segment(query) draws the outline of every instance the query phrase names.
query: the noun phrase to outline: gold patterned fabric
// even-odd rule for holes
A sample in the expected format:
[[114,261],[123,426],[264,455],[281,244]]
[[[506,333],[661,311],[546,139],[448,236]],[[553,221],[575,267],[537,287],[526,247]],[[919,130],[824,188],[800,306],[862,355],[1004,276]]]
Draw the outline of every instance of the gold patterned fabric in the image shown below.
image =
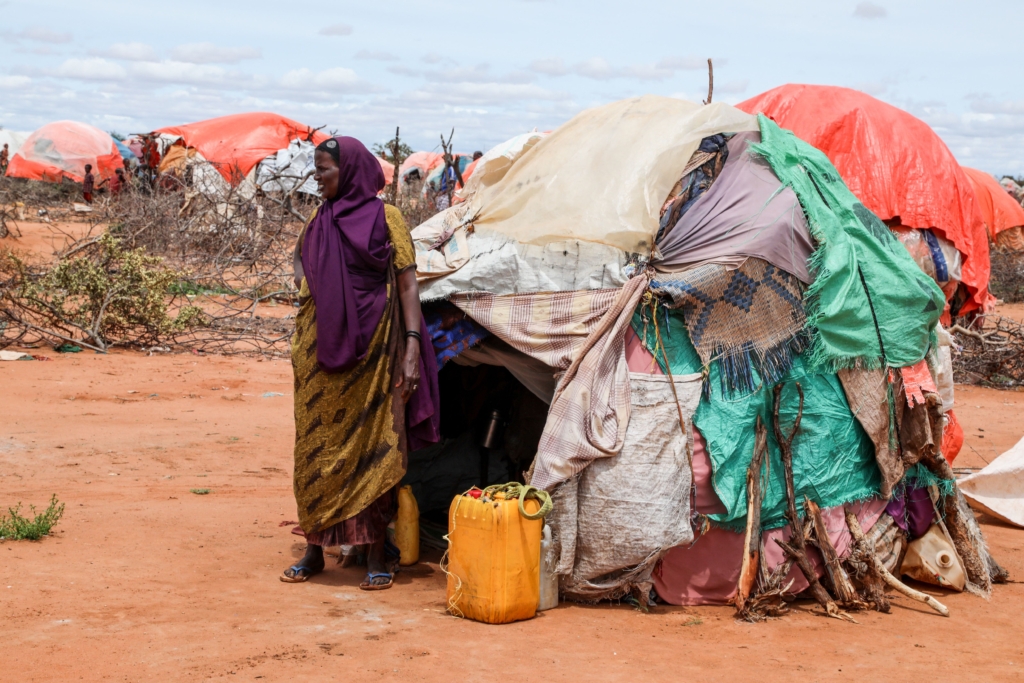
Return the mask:
[[[383,315],[374,332],[366,358],[350,370],[339,373],[326,373],[317,364],[316,308],[304,280],[300,289],[301,306],[296,318],[296,331],[292,339],[292,360],[295,382],[295,410],[294,489],[301,528],[308,534],[321,532],[360,513],[397,484],[404,474],[407,455],[404,408],[391,380],[399,346],[391,330],[401,327],[396,282],[391,277],[386,289],[388,299]],[[392,262],[395,275],[415,265],[415,253],[408,229],[398,209],[386,204],[385,211],[390,239],[393,246]]]

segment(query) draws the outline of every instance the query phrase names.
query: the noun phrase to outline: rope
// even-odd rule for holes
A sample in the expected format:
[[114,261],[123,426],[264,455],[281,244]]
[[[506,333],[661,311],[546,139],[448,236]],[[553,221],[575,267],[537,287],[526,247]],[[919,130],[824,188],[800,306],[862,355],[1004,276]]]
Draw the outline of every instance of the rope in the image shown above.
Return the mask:
[[[536,520],[545,517],[554,507],[549,493],[534,486],[521,484],[517,481],[503,484],[486,487],[481,495],[481,500],[485,497],[494,499],[496,493],[502,493],[507,501],[518,498],[518,506],[521,516],[529,520]],[[535,513],[526,513],[523,502],[528,499],[534,499],[541,502],[541,508]]]

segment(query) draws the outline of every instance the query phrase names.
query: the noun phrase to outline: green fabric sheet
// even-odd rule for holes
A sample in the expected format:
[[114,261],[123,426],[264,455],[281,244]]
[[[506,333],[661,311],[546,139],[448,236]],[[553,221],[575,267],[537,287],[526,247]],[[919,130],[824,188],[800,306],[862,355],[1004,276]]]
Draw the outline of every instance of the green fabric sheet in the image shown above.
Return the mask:
[[[794,359],[794,366],[786,377],[780,411],[784,435],[789,433],[797,412],[798,398],[795,382],[799,381],[805,393],[805,405],[800,428],[793,442],[794,478],[798,502],[806,496],[824,508],[869,498],[879,494],[880,480],[872,443],[852,414],[838,378],[833,373],[815,373],[808,369],[806,353]],[[756,418],[759,414],[768,429],[769,468],[762,478],[766,486],[762,509],[762,523],[765,529],[785,526],[785,486],[780,453],[773,431],[773,386],[762,386],[753,393],[703,396],[693,420],[707,443],[713,470],[713,486],[728,512],[709,517],[719,526],[738,531],[744,529],[746,517],[746,475],[753,453]],[[672,373],[678,375],[703,371],[700,359],[690,340],[681,313],[660,308],[658,314],[660,332]],[[645,317],[639,309],[633,319],[633,328],[646,347],[654,353],[656,338],[648,307]],[[720,388],[719,365],[715,360],[708,369],[707,387]],[[664,372],[664,359],[659,351],[658,361]]]
[[830,371],[852,367],[903,367],[913,365],[925,357],[946,299],[932,279],[923,273],[888,228],[851,193],[826,155],[762,115],[758,115],[762,141],[751,146],[751,152],[764,158],[783,183],[793,188],[807,216],[810,231],[818,247],[808,262],[815,280],[804,295],[810,329],[815,330],[807,363],[817,370]]

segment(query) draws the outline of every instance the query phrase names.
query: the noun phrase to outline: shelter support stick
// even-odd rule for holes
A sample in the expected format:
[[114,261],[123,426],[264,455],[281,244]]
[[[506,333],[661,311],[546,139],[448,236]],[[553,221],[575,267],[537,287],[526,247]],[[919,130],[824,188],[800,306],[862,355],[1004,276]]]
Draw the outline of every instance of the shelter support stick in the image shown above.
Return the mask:
[[852,617],[840,609],[819,581],[807,555],[805,537],[800,531],[803,526],[797,514],[793,468],[792,443],[801,423],[804,404],[804,393],[798,381],[796,385],[799,395],[799,406],[796,418],[788,439],[783,436],[779,413],[783,384],[776,385],[774,392],[774,431],[779,444],[784,471],[787,503],[786,517],[790,524],[791,533],[790,544],[776,538],[776,543],[795,560],[808,582],[811,594],[824,609],[829,616],[850,621],[856,623]]
[[867,540],[856,516],[850,508],[846,506],[845,511],[846,521],[854,540],[856,548],[855,552],[860,555],[860,559],[868,564],[870,573],[871,570],[888,585],[900,593],[912,599],[926,604],[943,616],[949,617],[949,610],[941,603],[931,596],[910,588],[894,577],[885,567],[875,554]]
[[847,573],[843,567],[837,551],[831,541],[819,506],[805,496],[805,509],[814,526],[815,540],[825,562],[826,572],[829,577],[836,598],[843,607],[849,609],[862,609],[867,606],[859,597]]
[[755,430],[755,443],[753,455],[747,474],[747,521],[742,561],[735,602],[736,610],[741,616],[746,611],[747,601],[753,592],[754,584],[759,572],[761,540],[761,517],[762,497],[761,472],[767,453],[767,429],[758,415]]

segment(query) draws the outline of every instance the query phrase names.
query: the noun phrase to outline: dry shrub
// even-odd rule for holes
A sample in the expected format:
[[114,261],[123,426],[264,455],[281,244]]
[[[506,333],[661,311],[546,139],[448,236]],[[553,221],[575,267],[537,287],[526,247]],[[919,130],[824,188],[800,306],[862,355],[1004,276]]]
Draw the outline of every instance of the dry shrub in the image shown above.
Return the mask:
[[179,306],[173,318],[168,312],[174,298],[170,295],[172,285],[188,274],[168,267],[160,258],[147,255],[143,249],[125,249],[111,233],[104,234],[51,266],[31,266],[9,251],[0,258],[0,319],[5,323],[0,342],[12,343],[17,332],[17,341],[24,343],[43,341],[57,345],[69,342],[104,352],[113,345],[130,346],[154,345],[171,336],[203,325],[205,316],[199,308],[189,305]]
[[[0,297],[7,329],[0,329],[0,345],[71,341],[102,350],[110,346],[164,346],[225,353],[254,352],[284,356],[293,328],[298,293],[293,281],[293,249],[304,224],[320,200],[300,193],[263,192],[247,181],[233,187],[209,169],[193,168],[180,180],[172,176],[161,177],[156,188],[131,182],[116,198],[101,194],[88,217],[94,228],[83,238],[64,235],[64,247],[50,267],[31,267],[9,255],[0,274]],[[435,213],[432,202],[418,196],[398,201],[411,228]],[[25,195],[44,199],[65,196],[43,183],[29,183],[32,187]],[[120,292],[132,292],[131,304],[102,306],[108,295],[120,297]],[[0,205],[15,195],[0,185]]]
[[993,246],[990,253],[991,265],[991,276],[989,288],[993,295],[1006,302],[1011,303],[1024,301],[1024,252],[1020,252],[998,249]]
[[969,326],[958,324],[949,328],[963,348],[952,357],[955,382],[1007,388],[1024,385],[1024,325],[1019,321],[996,315],[981,315]]

